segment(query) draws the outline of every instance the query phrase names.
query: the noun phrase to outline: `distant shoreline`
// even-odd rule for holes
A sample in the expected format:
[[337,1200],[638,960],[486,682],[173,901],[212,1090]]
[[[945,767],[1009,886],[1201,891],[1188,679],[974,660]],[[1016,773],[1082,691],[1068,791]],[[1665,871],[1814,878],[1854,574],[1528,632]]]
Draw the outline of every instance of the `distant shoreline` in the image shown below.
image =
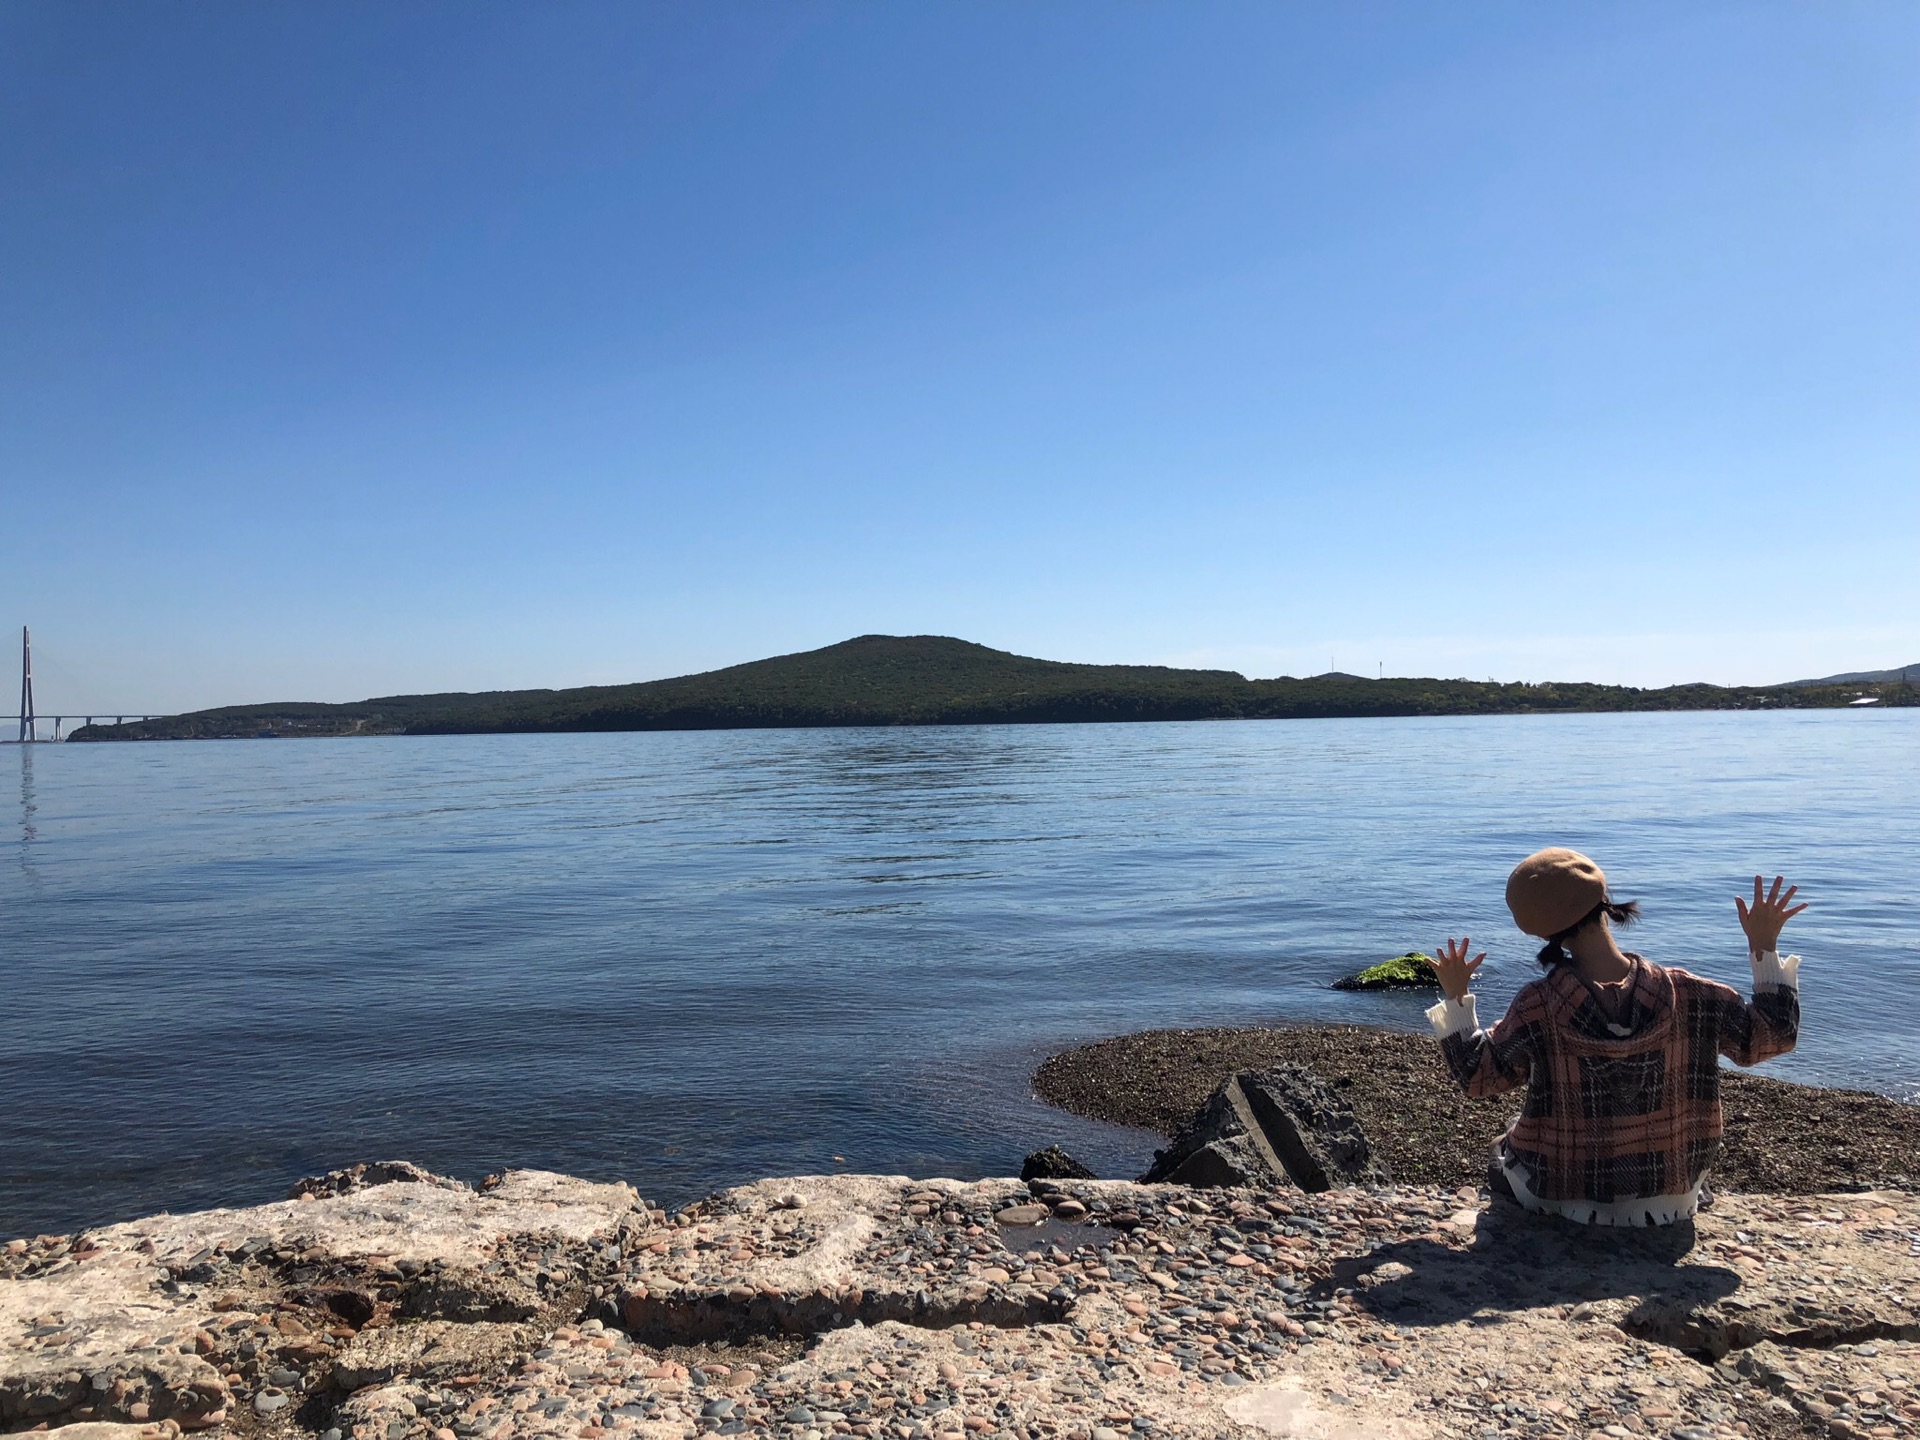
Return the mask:
[[126,724],[82,726],[68,738],[75,741],[286,738],[309,737],[1034,724],[1739,710],[1898,708],[1920,705],[1920,689],[1903,679],[1808,685],[1725,687],[1697,684],[1651,689],[1572,682],[1539,683],[1364,677],[1340,674],[1252,681],[1232,671],[1071,664],[1016,656],[952,638],[867,636],[817,650],[695,675],[632,685],[383,697],[345,704],[287,703],[224,707]]

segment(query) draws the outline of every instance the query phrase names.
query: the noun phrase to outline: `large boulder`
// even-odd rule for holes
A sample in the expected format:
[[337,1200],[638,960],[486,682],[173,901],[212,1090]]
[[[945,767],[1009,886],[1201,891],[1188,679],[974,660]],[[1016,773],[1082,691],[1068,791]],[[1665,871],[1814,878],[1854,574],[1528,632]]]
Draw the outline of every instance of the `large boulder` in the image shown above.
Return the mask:
[[1157,1152],[1141,1183],[1178,1183],[1201,1187],[1267,1187],[1290,1184],[1310,1193],[1345,1185],[1386,1183],[1387,1178],[1351,1108],[1335,1089],[1313,1072],[1298,1065],[1278,1065],[1264,1069],[1238,1072],[1220,1084],[1195,1118],[1166,1149]]
[[359,1388],[389,1376],[461,1376],[502,1369],[547,1326],[578,1313],[581,1294],[611,1284],[616,1266],[655,1222],[630,1187],[531,1171],[511,1171],[480,1191],[401,1162],[352,1167],[302,1184],[297,1198],[257,1207],[157,1216],[70,1235],[0,1241],[0,1432],[101,1422],[198,1430],[290,1414],[332,1377],[344,1388]]

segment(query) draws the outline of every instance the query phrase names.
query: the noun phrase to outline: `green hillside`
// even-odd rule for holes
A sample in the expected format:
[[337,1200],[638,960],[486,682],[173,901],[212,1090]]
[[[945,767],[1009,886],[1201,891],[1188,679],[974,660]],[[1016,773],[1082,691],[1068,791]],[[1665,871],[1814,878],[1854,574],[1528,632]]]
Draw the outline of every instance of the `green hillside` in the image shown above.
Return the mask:
[[1823,708],[1846,706],[1864,692],[1889,705],[1916,703],[1913,689],[1898,683],[1805,688],[1684,686],[1650,690],[1576,683],[1523,684],[1431,679],[1370,680],[1347,675],[1251,680],[1231,671],[1071,664],[1020,657],[954,638],[875,636],[695,675],[622,686],[383,697],[349,704],[294,703],[229,707],[119,726],[89,726],[73,733],[73,740],[278,737],[282,736],[606,731],[821,726],[964,724],[1485,714],[1574,711]]

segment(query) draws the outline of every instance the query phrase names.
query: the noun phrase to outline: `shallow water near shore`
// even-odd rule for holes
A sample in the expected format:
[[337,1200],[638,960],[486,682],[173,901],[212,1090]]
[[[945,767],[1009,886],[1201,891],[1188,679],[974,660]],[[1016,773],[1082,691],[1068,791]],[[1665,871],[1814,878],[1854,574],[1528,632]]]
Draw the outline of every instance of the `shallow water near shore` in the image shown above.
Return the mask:
[[9,818],[0,870],[6,1039],[0,1061],[0,1235],[279,1196],[298,1176],[357,1159],[400,1156],[467,1178],[514,1164],[631,1181],[660,1203],[763,1175],[851,1170],[968,1176],[1011,1173],[1025,1151],[1058,1141],[1105,1175],[1137,1174],[1155,1142],[1041,1107],[1026,1077],[1045,1054],[1084,1040],[1146,1027],[1336,1021],[1418,1026],[1420,997],[1335,993],[1328,983],[1363,964],[1466,931],[1491,952],[1480,987],[1493,1014],[1537,968],[1500,904],[1506,869],[1542,843],[1588,849],[1648,914],[1631,943],[1651,958],[1747,986],[1732,897],[1757,869],[1788,872],[1815,906],[1788,930],[1805,963],[1803,1046],[1764,1073],[1920,1099],[1920,713],[1912,710],[686,733],[10,747],[0,755]]

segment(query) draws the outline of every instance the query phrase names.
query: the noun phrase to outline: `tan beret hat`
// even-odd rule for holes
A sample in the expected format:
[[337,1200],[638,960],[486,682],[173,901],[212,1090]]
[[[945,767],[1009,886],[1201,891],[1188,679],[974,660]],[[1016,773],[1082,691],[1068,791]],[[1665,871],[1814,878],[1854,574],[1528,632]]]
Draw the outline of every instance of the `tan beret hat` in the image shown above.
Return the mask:
[[1547,848],[1530,855],[1513,870],[1506,885],[1506,901],[1518,926],[1527,934],[1545,939],[1574,926],[1606,898],[1606,877],[1600,867],[1587,856],[1566,848]]

